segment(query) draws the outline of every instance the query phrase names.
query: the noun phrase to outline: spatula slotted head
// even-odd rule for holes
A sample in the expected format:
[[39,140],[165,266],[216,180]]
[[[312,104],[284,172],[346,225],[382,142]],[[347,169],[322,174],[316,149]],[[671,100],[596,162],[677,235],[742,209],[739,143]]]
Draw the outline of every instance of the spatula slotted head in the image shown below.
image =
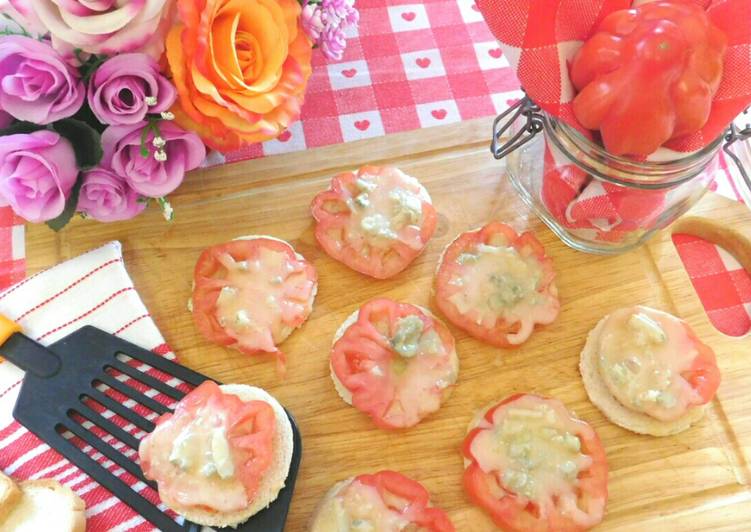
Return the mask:
[[[99,453],[147,486],[156,489],[155,484],[145,478],[136,460],[140,438],[155,428],[153,419],[171,409],[153,397],[160,395],[172,402],[180,400],[188,390],[199,386],[207,377],[142,348],[88,325],[47,347],[61,358],[60,369],[54,376],[43,378],[30,371],[26,373],[13,414],[18,421],[158,528],[165,531],[200,530],[200,526],[186,522],[180,525],[141,493],[144,485],[131,486],[87,453],[86,445]],[[301,458],[301,436],[294,419],[288,414],[293,430],[294,446],[291,466],[285,485],[274,502],[234,530],[241,532],[282,532],[285,523]],[[8,350],[39,349],[38,345],[19,335],[13,335],[3,347]],[[107,409],[128,423],[122,427],[115,423]],[[105,393],[106,387],[114,392]]]

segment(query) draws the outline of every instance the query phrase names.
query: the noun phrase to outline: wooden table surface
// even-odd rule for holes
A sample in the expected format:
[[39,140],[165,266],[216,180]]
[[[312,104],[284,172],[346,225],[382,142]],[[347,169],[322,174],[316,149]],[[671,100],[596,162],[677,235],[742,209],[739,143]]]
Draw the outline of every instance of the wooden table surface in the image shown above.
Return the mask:
[[[57,235],[43,226],[30,226],[27,241],[29,274],[114,239],[123,242],[126,265],[140,293],[166,339],[183,363],[222,381],[254,384],[266,388],[296,415],[303,435],[303,461],[286,530],[303,531],[317,502],[332,483],[345,477],[386,468],[398,470],[426,484],[435,503],[448,510],[459,531],[492,531],[491,522],[467,501],[461,490],[462,461],[458,449],[474,411],[513,392],[528,391],[555,396],[596,428],[605,446],[610,467],[608,510],[600,530],[751,530],[751,408],[746,397],[751,387],[751,338],[729,338],[718,333],[708,321],[666,231],[647,246],[618,257],[591,256],[568,249],[520,203],[503,174],[503,166],[489,154],[490,119],[480,120],[218,167],[193,173],[171,198],[177,219],[167,224],[155,208],[129,222],[106,224],[77,220]],[[431,277],[440,251],[456,234],[495,218],[535,230],[555,263],[562,303],[561,317],[517,350],[504,351],[482,344],[454,327],[461,366],[457,388],[441,410],[411,430],[386,433],[339,399],[329,378],[328,355],[333,333],[344,318],[370,298],[382,295],[430,307]],[[587,332],[601,317],[619,306],[648,304],[684,317],[717,353],[724,381],[703,422],[681,434],[664,438],[638,436],[608,422],[587,399],[576,364]],[[318,268],[320,288],[311,320],[282,346],[288,357],[288,375],[280,381],[270,358],[251,358],[207,343],[196,331],[186,307],[194,264],[202,248],[246,234],[269,234],[288,240]],[[407,271],[386,282],[367,279],[327,257],[316,245],[308,206],[315,193],[326,186],[332,174],[366,164],[392,164],[419,178],[430,191],[440,217],[437,233],[425,252]],[[677,224],[679,230],[712,237],[732,250],[751,272],[751,214],[732,202],[710,195]]]

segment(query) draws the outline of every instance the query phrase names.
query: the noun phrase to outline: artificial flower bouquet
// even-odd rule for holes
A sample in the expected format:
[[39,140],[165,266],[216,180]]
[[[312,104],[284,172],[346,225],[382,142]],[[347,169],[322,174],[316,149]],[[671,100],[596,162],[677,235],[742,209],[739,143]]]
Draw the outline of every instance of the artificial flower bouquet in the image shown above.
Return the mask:
[[202,164],[208,148],[225,152],[279,136],[299,116],[315,46],[329,59],[340,60],[346,44],[344,31],[359,20],[351,0],[263,0],[65,0],[0,0],[5,22],[0,41],[0,205],[10,205],[15,213],[31,222],[44,222],[59,230],[77,213],[103,222],[133,218],[153,200],[170,220],[173,214],[167,196],[181,184],[186,173]]

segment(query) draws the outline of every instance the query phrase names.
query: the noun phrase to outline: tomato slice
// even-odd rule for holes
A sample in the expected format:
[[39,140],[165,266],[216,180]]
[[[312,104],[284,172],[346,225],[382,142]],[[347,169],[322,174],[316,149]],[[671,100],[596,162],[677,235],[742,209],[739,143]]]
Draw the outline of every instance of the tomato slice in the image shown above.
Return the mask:
[[518,235],[510,226],[500,222],[492,222],[481,228],[461,234],[444,250],[436,275],[436,304],[449,321],[475,337],[492,345],[505,348],[518,346],[529,338],[536,324],[550,324],[557,316],[560,308],[552,261],[546,255],[542,245],[530,231]]
[[371,417],[377,426],[388,429],[403,428],[415,425],[429,414],[438,410],[456,381],[458,373],[458,360],[453,337],[444,324],[419,307],[380,297],[361,306],[355,322],[349,325],[332,347],[330,364],[333,374],[351,395],[351,404]]
[[417,180],[392,167],[364,166],[356,172],[345,172],[334,177],[329,189],[316,195],[311,206],[311,211],[316,223],[315,235],[319,243],[328,255],[356,271],[378,279],[386,279],[402,271],[420,254],[435,231],[437,223],[437,215],[427,192]]
[[698,397],[697,404],[705,404],[712,400],[716,393],[721,381],[721,377],[714,351],[707,345],[700,341],[688,324],[684,324],[687,334],[694,344],[697,350],[697,354],[692,363],[689,371],[682,373],[682,377],[690,384]]
[[224,393],[214,381],[206,381],[189,393],[177,404],[173,413],[164,414],[157,420],[155,429],[142,440],[139,449],[139,457],[145,477],[157,481],[160,496],[163,500],[189,507],[199,507],[210,511],[228,512],[246,509],[255,496],[260,482],[272,463],[273,455],[273,438],[276,431],[276,419],[272,407],[264,401],[243,401],[235,395]]
[[311,312],[317,287],[317,275],[314,267],[295,251],[288,243],[269,237],[254,237],[249,239],[240,239],[211,247],[203,251],[195,267],[192,307],[195,324],[204,337],[215,343],[237,349],[247,354],[274,353],[283,368],[284,357],[277,346],[306,321]]
[[714,352],[699,340],[686,322],[665,312],[642,306],[621,308],[613,312],[603,321],[597,339],[597,358],[600,376],[612,395],[624,406],[662,421],[671,421],[681,418],[689,408],[705,404],[713,398],[720,383],[720,375]]
[[485,510],[500,528],[511,531],[580,531],[593,527],[602,520],[607,499],[607,482],[608,468],[603,447],[595,431],[586,423],[572,416],[560,401],[529,394],[515,394],[494,405],[473,423],[463,443],[463,454],[466,464],[463,479],[465,491],[472,502]]

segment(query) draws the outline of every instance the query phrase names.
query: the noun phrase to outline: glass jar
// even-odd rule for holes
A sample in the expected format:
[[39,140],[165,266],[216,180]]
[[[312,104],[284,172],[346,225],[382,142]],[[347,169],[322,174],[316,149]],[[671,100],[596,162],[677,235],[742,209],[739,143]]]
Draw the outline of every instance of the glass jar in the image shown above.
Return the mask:
[[524,99],[495,120],[494,128],[493,151],[497,158],[506,157],[507,175],[524,202],[569,246],[580,251],[602,254],[622,253],[641,245],[658,230],[666,227],[698,201],[708,188],[720,165],[719,154],[723,141],[722,135],[701,150],[679,158],[664,157],[660,160],[640,161],[612,155],[573,128],[542,111],[528,99]]

